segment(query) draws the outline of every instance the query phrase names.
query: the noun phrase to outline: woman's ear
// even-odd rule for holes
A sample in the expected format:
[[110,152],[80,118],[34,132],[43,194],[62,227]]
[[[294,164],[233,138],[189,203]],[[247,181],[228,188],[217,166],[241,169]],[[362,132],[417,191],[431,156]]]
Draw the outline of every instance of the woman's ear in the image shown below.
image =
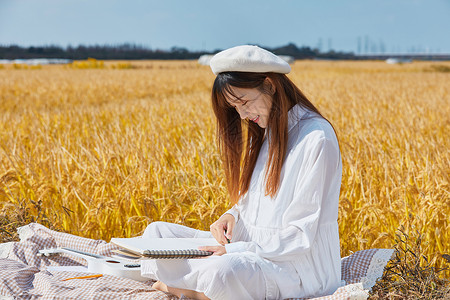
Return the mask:
[[268,77],[266,77],[264,81],[264,85],[266,90],[270,92],[271,95],[274,95],[276,91],[276,89],[275,84],[274,84],[272,79]]

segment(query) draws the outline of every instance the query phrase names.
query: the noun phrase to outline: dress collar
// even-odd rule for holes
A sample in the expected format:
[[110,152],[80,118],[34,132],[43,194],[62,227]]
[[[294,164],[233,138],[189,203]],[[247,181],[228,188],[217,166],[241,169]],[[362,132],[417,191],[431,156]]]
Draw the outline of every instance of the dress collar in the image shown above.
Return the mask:
[[306,108],[302,108],[299,104],[295,104],[288,112],[288,131],[289,131],[306,115],[308,111]]
[[[288,132],[303,118],[308,114],[309,110],[305,109],[307,108],[302,108],[299,104],[295,104],[288,112]],[[266,137],[269,135],[269,131],[271,131],[267,128],[269,127],[265,128],[265,132],[264,137]]]

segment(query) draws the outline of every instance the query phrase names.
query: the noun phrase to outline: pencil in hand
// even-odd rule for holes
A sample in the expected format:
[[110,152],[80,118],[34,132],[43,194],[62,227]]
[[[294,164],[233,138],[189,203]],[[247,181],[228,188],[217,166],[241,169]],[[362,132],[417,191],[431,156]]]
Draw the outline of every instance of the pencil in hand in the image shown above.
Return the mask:
[[225,229],[224,234],[226,239],[229,245],[230,241],[231,242],[227,235],[227,231]]

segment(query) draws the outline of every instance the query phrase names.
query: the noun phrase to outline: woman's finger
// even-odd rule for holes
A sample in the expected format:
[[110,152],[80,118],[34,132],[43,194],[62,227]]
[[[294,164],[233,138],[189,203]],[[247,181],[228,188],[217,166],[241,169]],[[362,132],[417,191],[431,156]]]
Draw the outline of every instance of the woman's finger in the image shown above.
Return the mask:
[[200,250],[213,252],[214,254],[212,255],[218,255],[218,256],[222,255],[226,253],[226,250],[224,246],[202,246],[197,248]]
[[226,243],[226,239],[224,235],[223,231],[222,231],[215,227],[214,227],[210,229],[210,231],[217,242],[223,245]]
[[210,226],[210,231],[215,239],[216,239],[216,241],[222,245],[224,245],[228,242],[226,237],[225,234],[227,226],[227,223],[223,222],[218,223],[217,221]]
[[232,238],[233,231],[234,227],[234,220],[229,222],[228,221],[226,233],[225,235],[228,240],[231,240]]

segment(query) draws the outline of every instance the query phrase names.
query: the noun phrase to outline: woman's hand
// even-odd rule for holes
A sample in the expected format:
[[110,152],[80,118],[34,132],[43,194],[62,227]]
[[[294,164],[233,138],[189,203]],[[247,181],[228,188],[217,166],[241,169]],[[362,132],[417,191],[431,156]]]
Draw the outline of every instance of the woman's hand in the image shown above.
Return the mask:
[[226,250],[227,249],[223,246],[202,246],[198,248],[199,250],[206,251],[214,252],[213,255],[220,256],[227,253]]
[[232,237],[233,229],[235,225],[235,219],[233,215],[229,214],[224,214],[215,222],[210,226],[210,231],[215,239],[222,245],[229,243]]

